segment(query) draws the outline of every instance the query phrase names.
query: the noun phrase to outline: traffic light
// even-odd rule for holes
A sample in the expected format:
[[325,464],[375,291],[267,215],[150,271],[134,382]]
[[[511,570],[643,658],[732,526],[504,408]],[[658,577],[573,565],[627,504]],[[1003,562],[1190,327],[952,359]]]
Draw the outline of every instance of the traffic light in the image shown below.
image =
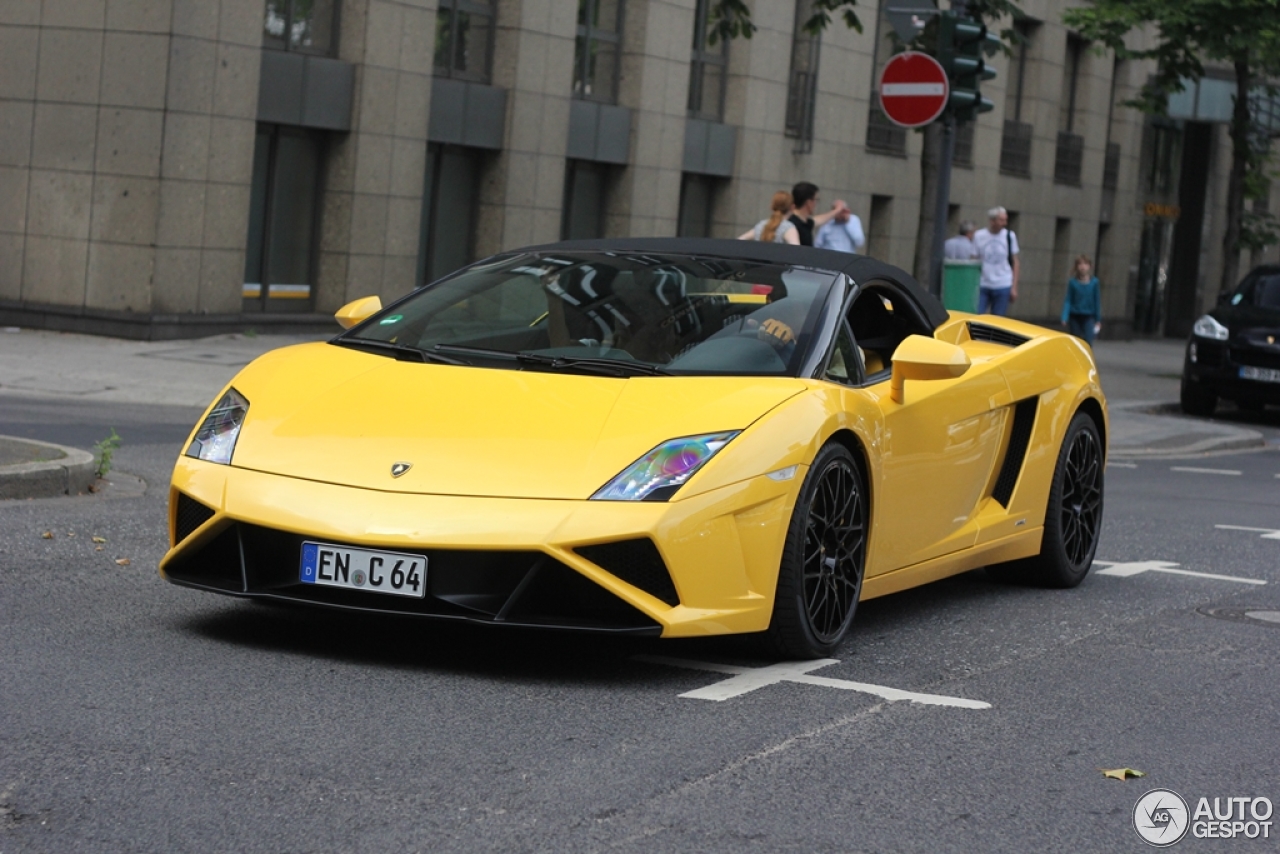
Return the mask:
[[950,93],[948,108],[958,122],[973,120],[978,113],[988,112],[995,107],[990,100],[982,97],[979,89],[981,81],[995,79],[996,71],[987,65],[983,57],[985,52],[993,52],[1001,46],[999,37],[988,31],[985,25],[971,18],[949,11],[940,13],[938,58],[950,81]]

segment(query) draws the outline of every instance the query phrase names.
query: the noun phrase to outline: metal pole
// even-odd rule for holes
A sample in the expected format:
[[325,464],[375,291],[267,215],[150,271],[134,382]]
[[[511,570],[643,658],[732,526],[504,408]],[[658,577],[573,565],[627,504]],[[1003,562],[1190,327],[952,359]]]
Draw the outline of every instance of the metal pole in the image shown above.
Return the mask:
[[955,117],[949,109],[943,116],[943,138],[942,149],[938,165],[938,171],[934,217],[934,227],[931,256],[932,260],[930,287],[933,294],[941,298],[942,290],[943,255],[950,191],[952,164],[955,136]]

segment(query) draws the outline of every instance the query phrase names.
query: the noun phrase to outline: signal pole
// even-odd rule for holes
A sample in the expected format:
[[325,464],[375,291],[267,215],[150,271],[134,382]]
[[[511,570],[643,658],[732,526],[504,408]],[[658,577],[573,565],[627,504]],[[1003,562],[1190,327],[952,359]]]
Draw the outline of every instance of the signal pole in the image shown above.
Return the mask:
[[930,290],[937,297],[942,298],[943,254],[949,204],[952,164],[954,152],[956,119],[953,111],[949,109],[943,114],[942,127],[943,138],[939,160],[934,217],[934,227],[931,253],[932,259],[930,282]]

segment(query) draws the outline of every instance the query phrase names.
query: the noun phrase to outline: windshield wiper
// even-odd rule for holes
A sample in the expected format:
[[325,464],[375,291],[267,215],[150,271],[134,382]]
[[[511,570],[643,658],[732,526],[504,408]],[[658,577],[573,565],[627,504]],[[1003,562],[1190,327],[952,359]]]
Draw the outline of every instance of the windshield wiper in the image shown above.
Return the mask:
[[431,352],[401,344],[372,339],[352,338],[339,338],[330,342],[337,345],[373,352],[388,354],[401,361],[409,361],[428,362],[455,365],[470,365],[466,361]]
[[433,351],[474,355],[558,369],[562,368],[579,369],[607,374],[620,377],[641,375],[646,376],[668,376],[672,374],[663,368],[643,362],[599,357],[580,357],[522,352],[514,352],[495,349],[443,344],[436,344]]

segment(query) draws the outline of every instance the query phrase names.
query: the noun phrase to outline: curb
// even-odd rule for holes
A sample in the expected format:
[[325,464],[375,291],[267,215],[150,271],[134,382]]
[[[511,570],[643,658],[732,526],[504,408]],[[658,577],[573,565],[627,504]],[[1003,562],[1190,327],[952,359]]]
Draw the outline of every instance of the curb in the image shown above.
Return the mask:
[[1189,457],[1236,451],[1257,450],[1267,447],[1266,437],[1260,431],[1181,415],[1178,405],[1158,402],[1129,402],[1111,408],[1113,431],[1122,433],[1123,439],[1119,442],[1112,441],[1108,456],[1128,459]]
[[0,500],[55,497],[88,493],[96,481],[96,460],[90,452],[46,442],[10,436],[0,436],[5,441],[58,451],[63,454],[62,458],[50,461],[0,465]]

